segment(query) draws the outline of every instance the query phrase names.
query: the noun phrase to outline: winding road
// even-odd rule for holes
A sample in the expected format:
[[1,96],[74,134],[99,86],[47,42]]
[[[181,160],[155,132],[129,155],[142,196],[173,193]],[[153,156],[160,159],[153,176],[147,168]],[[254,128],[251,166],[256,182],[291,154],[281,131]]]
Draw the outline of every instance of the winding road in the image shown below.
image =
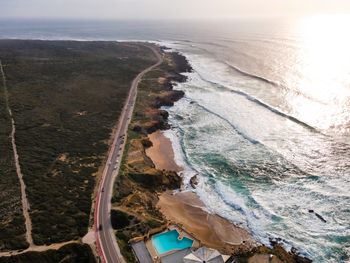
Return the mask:
[[116,239],[111,223],[110,217],[111,203],[114,182],[118,174],[125,145],[128,127],[131,119],[136,99],[138,85],[144,75],[161,64],[163,61],[161,54],[153,47],[144,45],[148,48],[150,48],[157,58],[157,63],[147,68],[137,75],[135,79],[132,82],[128,97],[125,104],[122,112],[120,116],[117,128],[115,132],[113,141],[103,173],[100,185],[97,192],[94,218],[97,248],[102,262],[109,263],[124,263],[125,261],[122,256],[119,248]]

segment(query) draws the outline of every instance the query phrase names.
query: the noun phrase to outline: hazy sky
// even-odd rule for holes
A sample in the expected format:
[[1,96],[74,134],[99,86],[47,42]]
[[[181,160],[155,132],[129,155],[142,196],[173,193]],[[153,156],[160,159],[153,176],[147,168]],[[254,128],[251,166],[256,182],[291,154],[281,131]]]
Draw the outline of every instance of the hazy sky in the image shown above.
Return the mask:
[[73,18],[126,19],[130,18],[135,19],[140,19],[151,18],[155,19],[172,18],[223,18],[239,16],[277,16],[332,13],[345,13],[350,14],[350,0],[0,0],[0,18],[32,17],[39,18],[47,17],[52,18]]

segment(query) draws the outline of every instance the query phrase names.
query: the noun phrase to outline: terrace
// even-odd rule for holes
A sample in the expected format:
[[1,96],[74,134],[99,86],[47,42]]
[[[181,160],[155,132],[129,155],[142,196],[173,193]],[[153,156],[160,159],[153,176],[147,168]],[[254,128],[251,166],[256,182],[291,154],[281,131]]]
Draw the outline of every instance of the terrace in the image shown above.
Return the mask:
[[136,256],[140,262],[144,262],[145,256],[146,254],[149,259],[147,262],[151,262],[150,259],[155,263],[169,263],[192,262],[205,262],[226,263],[230,256],[221,255],[218,251],[199,246],[201,245],[196,239],[179,227],[170,226],[167,231],[162,232],[152,236],[146,242],[142,241],[132,244],[132,246]]

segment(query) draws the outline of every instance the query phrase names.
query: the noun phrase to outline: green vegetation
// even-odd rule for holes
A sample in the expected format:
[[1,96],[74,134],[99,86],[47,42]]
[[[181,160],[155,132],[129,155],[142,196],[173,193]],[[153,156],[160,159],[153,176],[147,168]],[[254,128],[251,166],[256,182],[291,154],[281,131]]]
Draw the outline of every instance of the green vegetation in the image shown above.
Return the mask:
[[[161,64],[159,68],[148,73],[143,79],[139,86],[137,99],[134,112],[132,121],[134,125],[142,125],[148,122],[159,121],[159,116],[155,116],[155,114],[151,112],[146,112],[145,109],[155,108],[159,108],[161,105],[160,96],[167,91],[171,91],[172,89],[171,81],[183,81],[184,77],[178,73],[181,72],[190,70],[190,68],[178,68],[177,64],[173,64],[178,61],[185,58],[175,53],[166,53],[165,62]],[[168,114],[163,110],[163,116],[165,120]],[[167,127],[158,127],[164,129]],[[187,63],[186,59],[184,63]]]
[[119,210],[116,210],[112,209],[111,214],[111,219],[113,228],[117,230],[116,232],[116,236],[118,243],[119,246],[123,255],[127,262],[131,263],[135,263],[137,262],[129,244],[130,235],[130,231],[131,231],[140,224],[139,220],[133,216]]
[[3,82],[1,72],[0,74],[0,154],[0,214],[0,250],[15,249],[22,249],[27,247],[28,245],[25,240],[25,230],[24,219],[22,211],[21,195],[19,181],[15,169],[14,158],[10,136],[11,132],[11,120],[6,107]]
[[[149,49],[139,44],[103,42],[42,41],[0,40],[0,58],[5,66],[10,104],[16,123],[16,141],[27,193],[31,207],[30,215],[32,219],[34,242],[38,245],[76,239],[86,234],[92,201],[91,196],[99,169],[103,163],[108,147],[108,142],[113,127],[117,121],[132,80],[139,72],[155,62],[155,57]],[[1,198],[7,202],[1,202],[0,210],[7,212],[0,215],[0,228],[4,229],[2,224],[6,224],[6,232],[1,230],[0,242],[8,242],[7,236],[14,240],[24,233],[23,220],[19,208],[20,194],[13,168],[12,152],[8,146],[8,122],[1,107],[1,149],[0,178]],[[7,219],[9,215],[13,219],[9,224]],[[12,207],[17,207],[11,212],[7,211]],[[15,244],[7,245],[13,248]]]
[[124,234],[125,233],[121,231],[117,231],[116,236],[119,247],[124,258],[128,263],[136,263],[138,262],[135,257],[131,248],[131,247],[128,242],[129,240],[129,236]]
[[159,109],[162,105],[170,105],[182,96],[182,92],[172,90],[171,81],[183,81],[185,78],[179,73],[190,70],[185,58],[175,53],[163,53],[164,62],[157,68],[148,73],[141,81],[138,88],[138,94],[132,119],[128,134],[120,171],[114,187],[114,195],[112,199],[113,206],[115,210],[112,210],[111,217],[113,227],[116,231],[116,235],[121,251],[127,262],[131,263],[136,262],[129,242],[132,238],[145,236],[153,230],[160,229],[166,225],[166,221],[156,207],[158,200],[157,192],[169,189],[175,189],[180,187],[181,179],[177,176],[176,172],[170,171],[162,171],[155,168],[153,162],[147,156],[145,152],[146,147],[153,146],[146,135],[160,129],[167,129],[169,126],[167,122],[168,113],[166,111]]
[[121,229],[127,227],[134,218],[134,217],[125,213],[121,211],[112,209],[111,212],[111,217],[112,225],[114,229]]
[[140,233],[146,233],[154,228],[160,227],[162,224],[155,220],[141,221],[136,217],[134,216],[119,210],[111,210],[111,219],[113,224],[113,228],[117,230],[116,233],[116,237],[122,253],[127,262],[132,263],[137,262],[132,251],[131,247],[129,243],[130,238]]
[[14,256],[8,257],[0,257],[0,263],[21,263],[25,262],[42,263],[58,263],[56,262],[65,263],[95,263],[96,261],[94,256],[89,246],[84,244],[85,245],[79,244],[68,244],[57,250],[50,250],[43,252],[28,252]]

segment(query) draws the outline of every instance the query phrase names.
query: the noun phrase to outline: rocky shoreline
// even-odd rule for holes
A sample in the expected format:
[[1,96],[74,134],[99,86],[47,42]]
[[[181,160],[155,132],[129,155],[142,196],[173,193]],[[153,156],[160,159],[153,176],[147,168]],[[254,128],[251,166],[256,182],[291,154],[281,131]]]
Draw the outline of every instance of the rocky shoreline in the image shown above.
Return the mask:
[[[138,239],[146,237],[167,227],[169,220],[158,206],[161,194],[168,190],[180,189],[182,182],[181,177],[174,171],[157,168],[154,161],[145,152],[153,145],[148,136],[160,130],[165,130],[170,128],[168,121],[168,112],[160,108],[164,106],[171,106],[185,95],[183,91],[173,90],[173,82],[185,82],[187,77],[181,74],[192,70],[185,57],[177,53],[167,52],[163,49],[161,51],[164,57],[164,62],[159,69],[151,72],[139,87],[138,99],[128,137],[127,147],[120,174],[115,185],[114,196],[112,200],[112,222],[115,229],[117,238],[124,255],[129,262],[133,262],[133,257],[128,242],[132,239]],[[230,251],[243,262],[257,255],[264,254],[274,254],[280,261],[275,262],[310,262],[312,261],[299,255],[295,249],[288,253],[282,246],[280,240],[271,240],[271,248],[261,245],[251,246],[250,242],[244,245],[232,245],[231,249],[226,246],[225,252]],[[196,188],[196,178],[192,178],[191,183],[192,187]]]
[[181,177],[174,171],[162,170],[158,170],[153,162],[146,154],[146,149],[152,147],[152,142],[149,140],[148,135],[157,131],[169,129],[170,127],[167,121],[168,117],[168,112],[159,108],[163,106],[172,106],[175,102],[183,97],[184,93],[180,91],[173,90],[173,82],[181,82],[186,81],[186,77],[180,73],[192,71],[184,57],[176,53],[166,52],[160,49],[163,55],[164,63],[157,69],[148,74],[139,86],[137,100],[133,118],[129,129],[127,145],[120,173],[116,181],[114,195],[112,199],[112,224],[116,231],[116,235],[120,246],[124,256],[128,262],[135,262],[128,243],[130,239],[143,237],[166,228],[167,222],[157,207],[159,193],[169,190],[180,189],[182,182]]

